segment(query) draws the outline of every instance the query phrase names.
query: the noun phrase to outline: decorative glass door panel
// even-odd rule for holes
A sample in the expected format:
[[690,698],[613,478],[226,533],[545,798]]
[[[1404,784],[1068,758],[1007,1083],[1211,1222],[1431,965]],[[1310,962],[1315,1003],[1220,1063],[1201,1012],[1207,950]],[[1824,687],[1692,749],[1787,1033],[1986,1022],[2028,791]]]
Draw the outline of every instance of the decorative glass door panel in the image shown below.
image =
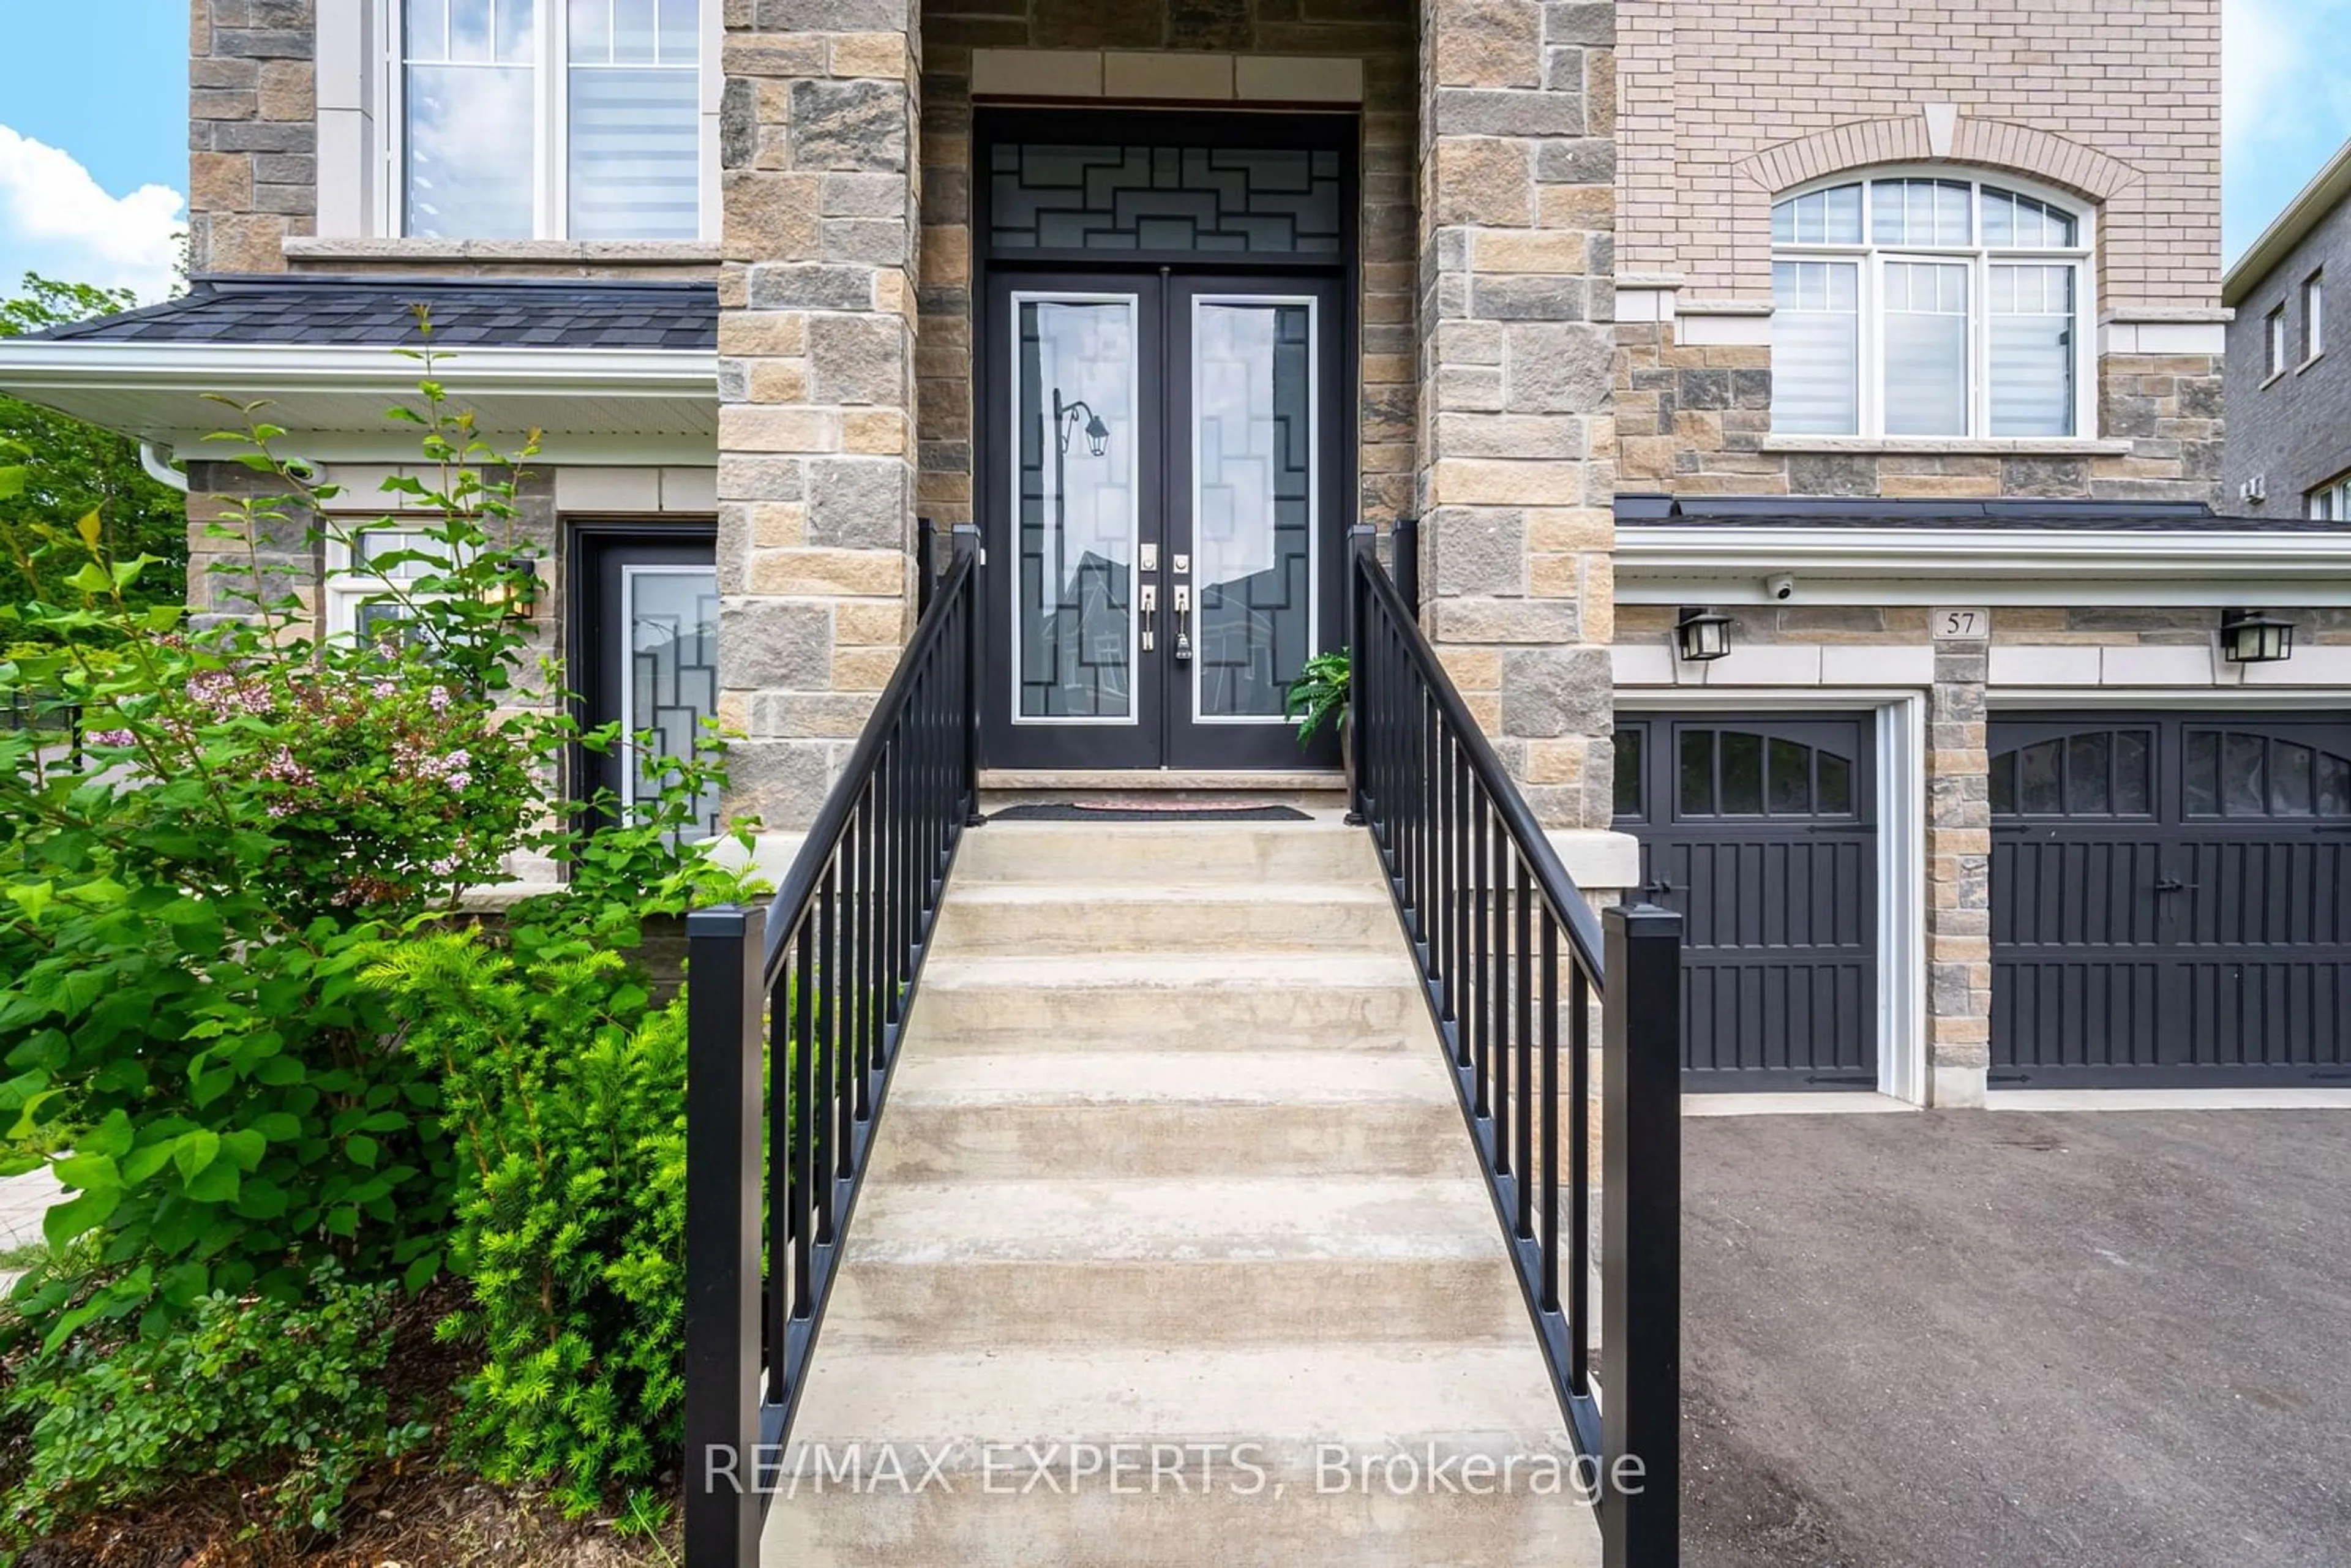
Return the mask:
[[1283,697],[1317,643],[1314,519],[1317,471],[1314,368],[1315,300],[1196,297],[1193,302],[1193,544],[1190,577],[1197,600],[1197,632],[1192,666],[1192,710],[1197,722],[1283,725]]
[[[649,766],[661,758],[688,758],[717,710],[718,598],[711,527],[682,522],[647,528],[638,524],[574,520],[571,532],[572,636],[568,656],[580,685],[581,723],[590,729],[617,724],[622,740],[601,752],[582,747],[575,758],[580,798],[598,800],[607,821],[632,819],[654,801],[667,779]],[[717,790],[709,789],[695,802],[695,834],[716,834],[721,823]]]
[[1141,526],[1138,487],[1138,298],[1133,295],[1057,295],[1015,291],[1010,424],[1017,458],[1009,475],[1016,542],[1012,661],[1014,723],[1136,724],[1140,716],[1134,679],[1136,665],[1135,566]]
[[[708,721],[716,716],[716,643],[718,600],[715,570],[705,567],[624,563],[622,582],[629,664],[622,691],[621,729],[632,748],[632,764],[621,770],[621,800],[624,810],[633,816],[641,801],[653,800],[674,775],[654,775],[651,764],[661,758],[690,759]],[[707,786],[695,804],[700,830],[715,835],[719,830],[717,789]]]

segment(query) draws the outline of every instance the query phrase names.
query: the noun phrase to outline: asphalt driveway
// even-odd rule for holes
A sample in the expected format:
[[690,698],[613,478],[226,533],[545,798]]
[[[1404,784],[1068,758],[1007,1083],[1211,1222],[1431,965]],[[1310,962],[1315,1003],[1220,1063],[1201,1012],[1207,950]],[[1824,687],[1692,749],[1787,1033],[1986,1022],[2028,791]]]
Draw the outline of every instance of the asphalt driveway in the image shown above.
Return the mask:
[[2001,1111],[1897,1115],[1703,1118],[1685,1121],[1685,1562],[1692,1568],[2338,1568],[2351,1562],[2351,1113],[2338,1111],[2033,1113]]

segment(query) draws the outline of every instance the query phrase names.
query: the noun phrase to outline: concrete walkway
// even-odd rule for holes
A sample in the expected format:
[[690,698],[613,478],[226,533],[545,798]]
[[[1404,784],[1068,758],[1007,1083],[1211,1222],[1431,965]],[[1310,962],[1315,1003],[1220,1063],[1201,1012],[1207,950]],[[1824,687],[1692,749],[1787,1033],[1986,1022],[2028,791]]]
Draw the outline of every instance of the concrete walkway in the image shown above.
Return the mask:
[[2351,1113],[2270,1112],[1948,1113],[1909,1116],[1729,1118],[1687,1122],[1685,1536],[1687,1568],[2015,1568],[2025,1564],[2093,1568],[2337,1568],[2351,1558],[2351,1472],[2343,1465],[2351,1400]]

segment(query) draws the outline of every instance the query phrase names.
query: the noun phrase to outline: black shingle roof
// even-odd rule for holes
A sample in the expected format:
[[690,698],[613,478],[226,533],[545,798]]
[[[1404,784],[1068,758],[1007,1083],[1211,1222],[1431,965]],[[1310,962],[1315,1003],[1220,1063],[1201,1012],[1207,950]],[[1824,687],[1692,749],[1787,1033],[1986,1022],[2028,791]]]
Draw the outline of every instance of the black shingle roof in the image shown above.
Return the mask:
[[422,341],[413,308],[422,305],[429,310],[434,345],[452,349],[472,346],[706,350],[716,349],[716,294],[708,282],[356,277],[311,275],[216,275],[193,278],[189,294],[161,304],[53,329],[37,336],[53,340],[93,341],[377,346],[414,346]]
[[1677,524],[1761,528],[1851,528],[2070,529],[2109,531],[2172,531],[2200,528],[2256,532],[2340,532],[2344,524],[2294,517],[2224,516],[2201,503],[2011,498],[1901,500],[1866,497],[1680,497],[1625,492],[1615,498],[1614,514],[1619,524]]

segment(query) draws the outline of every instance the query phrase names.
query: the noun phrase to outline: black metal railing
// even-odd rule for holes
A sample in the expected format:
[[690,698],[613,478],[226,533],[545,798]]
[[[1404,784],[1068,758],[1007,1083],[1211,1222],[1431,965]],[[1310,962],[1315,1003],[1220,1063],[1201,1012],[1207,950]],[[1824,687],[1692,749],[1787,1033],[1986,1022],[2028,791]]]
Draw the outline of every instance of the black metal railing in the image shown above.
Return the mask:
[[966,829],[976,824],[979,636],[976,532],[958,527],[946,573],[931,584],[926,539],[924,607],[909,645],[773,902],[694,911],[687,917],[689,1002],[684,1341],[684,1561],[697,1568],[752,1568],[779,1454],[798,1404],[950,868]]
[[[1375,555],[1369,530],[1359,530],[1351,565],[1354,809],[1371,828],[1573,1442],[1595,1487],[1607,1568],[1657,1568],[1678,1561],[1680,915],[1647,905],[1611,908],[1597,921]],[[1601,1009],[1602,1172],[1593,1170],[1591,1016]],[[1593,1198],[1601,1206],[1599,1369],[1592,1365]]]

